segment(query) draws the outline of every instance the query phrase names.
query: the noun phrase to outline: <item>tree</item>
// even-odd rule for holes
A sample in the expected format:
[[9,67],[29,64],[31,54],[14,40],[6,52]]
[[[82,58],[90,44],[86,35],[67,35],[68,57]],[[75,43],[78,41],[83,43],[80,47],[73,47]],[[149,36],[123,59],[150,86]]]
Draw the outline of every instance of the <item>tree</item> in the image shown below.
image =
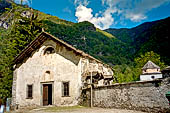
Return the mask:
[[114,83],[120,83],[127,82],[138,81],[139,80],[139,76],[140,74],[138,68],[134,68],[133,66],[129,66],[124,64],[122,65],[117,65],[113,67],[115,80],[114,79]]
[[10,15],[13,15],[13,19],[12,17],[14,23],[12,24],[8,30],[10,32],[3,37],[3,41],[1,42],[0,53],[1,54],[0,57],[0,97],[4,103],[6,99],[6,98],[11,97],[12,92],[12,88],[13,70],[13,65],[14,65],[13,61],[17,54],[19,54],[35,37],[40,33],[42,28],[41,29],[42,24],[41,20],[38,20],[38,14],[26,9],[26,11],[30,11],[31,13],[30,17],[25,17],[21,16],[21,14],[24,10],[24,7],[23,10],[21,6],[20,5],[21,9],[20,10],[16,7],[18,7],[15,3],[13,6],[13,11],[10,10]]
[[160,55],[156,53],[155,53],[152,51],[148,52],[146,52],[143,56],[143,54],[136,58],[135,57],[135,61],[136,67],[141,68],[146,64],[149,60],[153,62],[157,65],[160,66],[161,69],[165,67],[165,63],[160,60]]

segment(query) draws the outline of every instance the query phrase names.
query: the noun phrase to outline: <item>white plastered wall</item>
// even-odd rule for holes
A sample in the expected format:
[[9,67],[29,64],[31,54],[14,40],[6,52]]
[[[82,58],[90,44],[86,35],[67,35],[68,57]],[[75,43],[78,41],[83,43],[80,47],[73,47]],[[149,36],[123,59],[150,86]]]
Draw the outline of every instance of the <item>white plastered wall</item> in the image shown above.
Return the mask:
[[[20,65],[16,70],[17,70],[16,98],[16,103],[20,106],[33,106],[33,105],[37,106],[42,105],[42,83],[53,83],[53,104],[56,105],[77,105],[79,96],[80,96],[80,89],[82,84],[81,81],[81,60],[80,56],[78,56],[72,51],[65,48],[65,47],[58,44],[51,40],[48,40],[44,42],[40,48],[33,52],[32,56],[31,56]],[[70,83],[70,87],[69,92],[70,90],[70,96],[68,97],[62,97],[62,89],[61,89],[63,81],[67,81]],[[27,94],[26,95],[27,85],[32,84],[33,84],[33,99],[28,99],[26,98]],[[47,55],[43,55],[44,50],[49,46],[55,48],[56,53],[55,54]],[[50,75],[44,74],[47,72],[45,71],[50,71]]]

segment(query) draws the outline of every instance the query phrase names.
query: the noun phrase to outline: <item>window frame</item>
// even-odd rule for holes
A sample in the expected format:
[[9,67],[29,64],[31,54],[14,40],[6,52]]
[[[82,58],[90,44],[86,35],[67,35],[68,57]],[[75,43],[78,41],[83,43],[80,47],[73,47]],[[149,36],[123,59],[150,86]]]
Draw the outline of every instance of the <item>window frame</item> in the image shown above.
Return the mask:
[[[33,99],[33,84],[27,84],[26,97],[26,99]],[[29,93],[30,89],[29,88],[31,85],[31,96],[29,96],[29,95],[30,91]]]
[[[70,97],[70,82],[68,81],[63,81],[62,84],[62,97]],[[66,83],[68,86],[65,86]],[[66,95],[65,93],[66,91]]]

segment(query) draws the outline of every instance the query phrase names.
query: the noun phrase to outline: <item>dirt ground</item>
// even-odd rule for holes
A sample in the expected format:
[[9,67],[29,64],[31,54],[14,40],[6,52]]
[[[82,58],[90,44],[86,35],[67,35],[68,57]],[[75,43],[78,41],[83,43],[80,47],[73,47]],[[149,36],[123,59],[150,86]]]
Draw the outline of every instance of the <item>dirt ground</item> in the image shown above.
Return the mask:
[[110,109],[98,108],[94,107],[92,108],[79,106],[67,107],[55,107],[51,106],[53,107],[44,107],[33,109],[25,109],[14,111],[9,112],[12,113],[143,113],[145,112],[131,110],[115,109]]

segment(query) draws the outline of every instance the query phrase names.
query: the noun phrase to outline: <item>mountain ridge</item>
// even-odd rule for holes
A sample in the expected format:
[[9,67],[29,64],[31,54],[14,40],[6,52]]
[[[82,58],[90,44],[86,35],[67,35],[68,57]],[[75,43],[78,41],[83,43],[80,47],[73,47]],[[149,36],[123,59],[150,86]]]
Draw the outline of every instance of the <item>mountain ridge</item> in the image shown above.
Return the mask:
[[[3,20],[0,29],[0,94],[0,98],[4,100],[8,97],[12,97],[12,88],[13,74],[14,58],[33,40],[42,32],[42,27],[47,32],[56,37],[66,42],[76,48],[81,50],[90,55],[112,66],[114,73],[114,83],[117,82],[121,83],[124,82],[138,81],[142,66],[149,60],[151,59],[162,68],[165,68],[164,61],[166,64],[170,64],[169,47],[170,42],[169,39],[169,29],[170,19],[166,19],[166,21],[161,21],[149,28],[140,26],[130,32],[126,29],[122,29],[118,32],[114,31],[115,33],[110,32],[101,30],[96,28],[92,23],[85,21],[86,22],[75,23],[60,19],[58,17],[52,16],[30,8],[26,6],[19,5],[12,3],[12,7],[5,8],[5,13],[3,9],[0,17],[9,17]],[[161,56],[162,61],[160,61],[160,54]],[[0,5],[1,3],[2,0],[0,0]],[[3,28],[8,25],[5,29]]]
[[[153,46],[152,49],[148,49],[152,42],[148,43],[145,43],[148,41],[152,39],[157,42],[158,38],[154,39],[154,38],[151,38],[154,31],[151,29],[156,27],[153,26],[160,26],[160,24],[156,25],[156,24],[165,20],[170,20],[170,17],[160,20],[152,22],[146,22],[140,25],[133,28],[124,28],[118,29],[112,28],[104,30],[101,30],[95,27],[92,23],[85,21],[86,22],[75,23],[64,20],[57,17],[46,14],[37,10],[33,10],[33,12],[39,14],[38,19],[42,20],[43,24],[43,26],[47,32],[51,33],[52,35],[60,37],[63,40],[75,47],[86,52],[87,53],[103,61],[112,65],[121,64],[128,64],[132,62],[133,62],[134,58],[149,51],[153,51],[159,54],[163,57],[162,60],[166,62],[166,64],[170,63],[169,57],[165,52],[161,52],[160,48],[159,47],[156,51]],[[23,6],[19,5],[18,7],[19,7],[24,10],[26,8],[30,10],[27,6]],[[168,25],[165,27],[169,29]],[[166,22],[162,23],[166,25]],[[2,28],[0,30],[4,32]],[[169,37],[167,33],[165,34]],[[166,41],[169,43],[169,40]],[[162,42],[165,43],[167,42]]]
[[[167,17],[167,18],[155,21],[150,22],[146,22],[137,26],[133,28],[127,29],[115,29],[109,28],[111,29],[106,29],[105,31],[110,33],[122,41],[131,46],[136,50],[134,50],[137,57],[139,54],[143,54],[148,51],[153,51],[159,54],[163,57],[162,60],[167,63],[165,64],[170,64],[170,59],[169,61],[170,55],[165,51],[168,51],[169,47],[168,44],[170,44],[170,38],[169,34],[170,24],[170,17]],[[163,43],[158,43],[161,41]],[[150,43],[150,44],[148,43],[149,41]]]

